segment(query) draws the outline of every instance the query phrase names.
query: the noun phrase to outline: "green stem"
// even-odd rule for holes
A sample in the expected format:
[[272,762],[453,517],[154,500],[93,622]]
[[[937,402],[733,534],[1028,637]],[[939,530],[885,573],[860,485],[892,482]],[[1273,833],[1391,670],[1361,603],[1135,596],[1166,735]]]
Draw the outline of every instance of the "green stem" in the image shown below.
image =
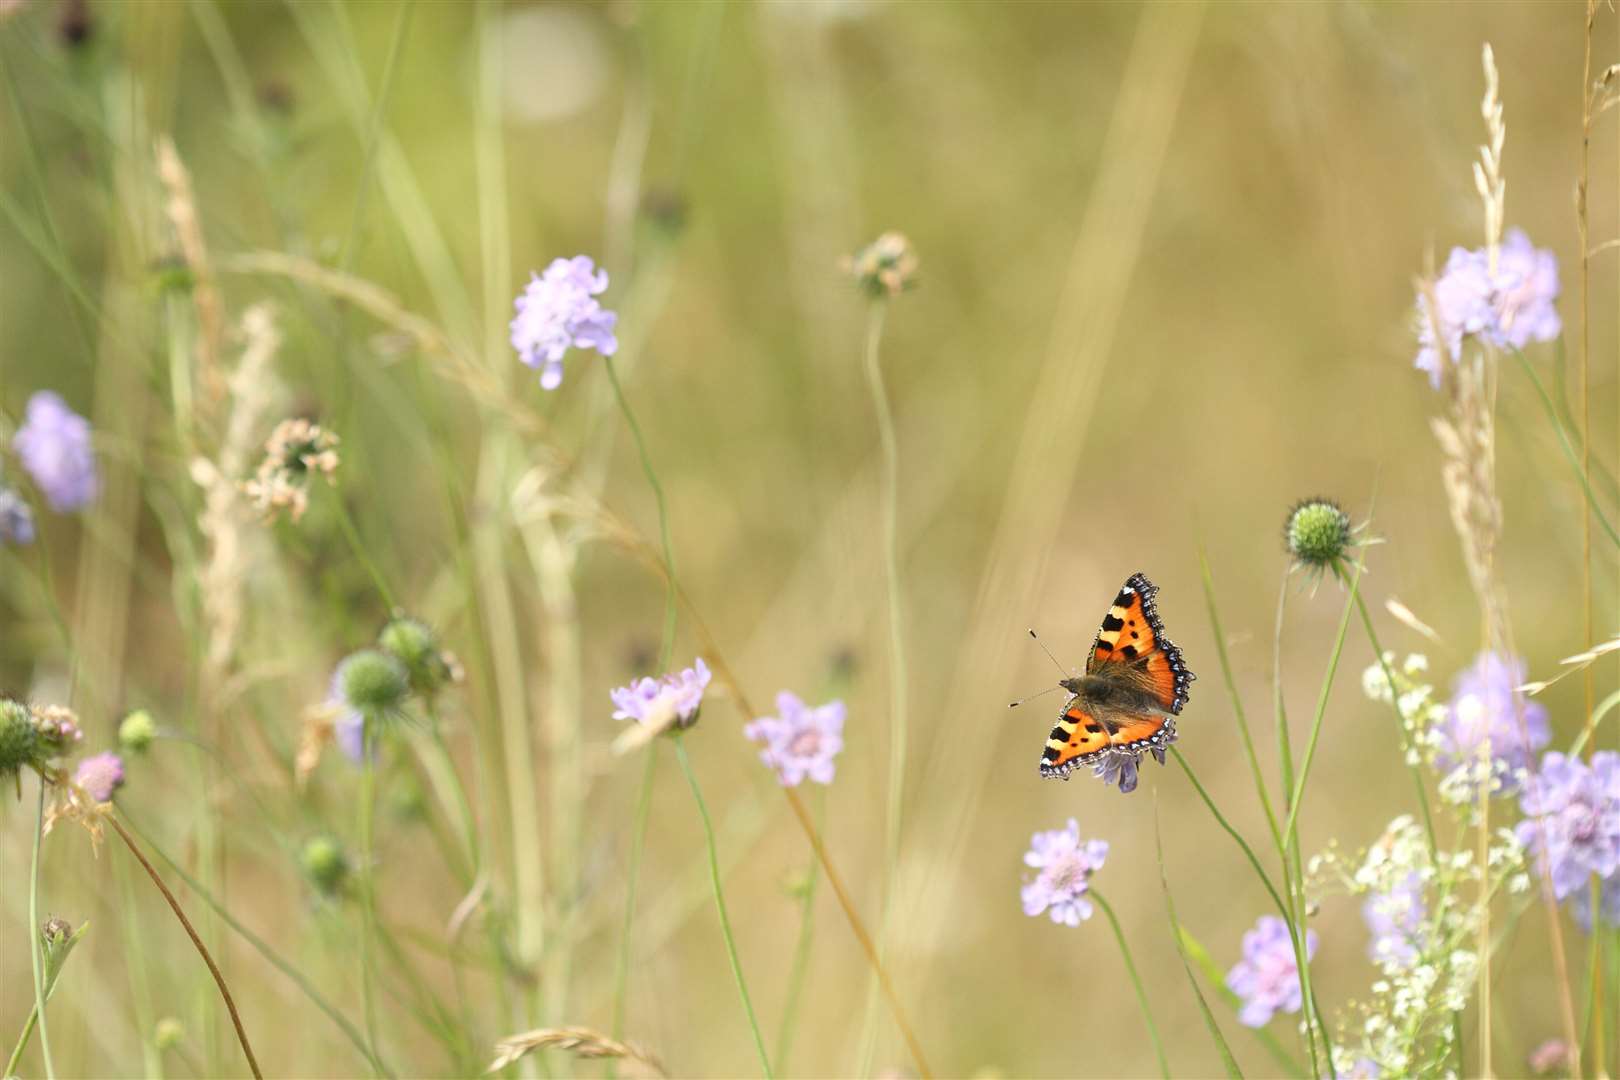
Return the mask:
[[1438,850],[1429,801],[1423,779],[1416,762],[1412,760],[1414,752],[1408,719],[1400,703],[1400,696],[1391,667],[1387,661],[1362,595],[1357,592],[1355,596],[1356,606],[1362,623],[1385,680],[1390,688],[1392,705],[1398,722],[1398,735],[1403,761],[1412,777],[1428,843],[1431,860],[1435,858]]
[[[775,1062],[778,1069],[786,1069],[795,1030],[798,1011],[809,963],[814,924],[814,900],[819,879],[820,863],[812,859],[803,893],[800,915],[800,931],[788,978],[781,1023],[776,1044]],[[819,828],[825,828],[825,788],[818,795],[817,815]]]
[[40,868],[40,854],[45,820],[46,776],[40,771],[37,821],[33,839],[30,872],[28,932],[31,944],[30,953],[33,969],[34,999],[43,1059],[47,1077],[51,1080],[55,1077],[54,1063],[50,1047],[45,1009],[45,992],[43,962],[43,941],[38,911],[38,899]]
[[1203,586],[1220,668],[1238,726],[1241,740],[1259,798],[1274,842],[1280,846],[1281,838],[1277,819],[1257,757],[1242,701],[1236,685],[1216,604],[1211,571],[1205,552],[1200,548],[1199,557]]
[[1290,803],[1289,811],[1283,831],[1292,843],[1297,841],[1298,815],[1326,712],[1328,700],[1342,651],[1350,618],[1358,592],[1362,565],[1359,560],[1349,584],[1349,593],[1339,623],[1329,661],[1319,695],[1310,733]]
[[1274,631],[1273,652],[1273,706],[1285,811],[1290,808],[1294,781],[1292,749],[1286,711],[1282,674],[1282,647],[1288,589],[1292,570],[1285,570],[1279,593]]
[[619,949],[615,972],[612,1019],[610,1034],[615,1041],[622,1040],[633,925],[645,837],[656,771],[657,756],[655,748],[649,747],[646,752],[646,760],[631,839],[631,847],[628,861],[624,917],[620,935]]
[[773,1075],[763,1038],[748,991],[736,947],[723,893],[714,832],[710,816],[684,747],[684,736],[679,732],[674,732],[673,742],[677,759],[687,780],[698,807],[706,839],[710,877],[721,929],[732,971],[756,1047],[764,1075],[769,1080]]
[[1095,888],[1090,888],[1089,894],[1107,917],[1120,948],[1124,964],[1133,986],[1159,1066],[1161,1075],[1168,1080],[1171,1074],[1158,1030],[1151,1013],[1148,997],[1142,984],[1120,924],[1112,908]]
[[1239,846],[1279,911],[1287,921],[1292,922],[1291,909],[1285,903],[1254,851],[1239,832],[1233,827],[1219,810],[1178,748],[1171,746],[1170,753],[1185,772],[1198,794],[1218,823]]
[[883,539],[889,625],[890,697],[890,737],[886,837],[886,864],[889,878],[885,891],[885,925],[893,902],[893,890],[899,865],[903,816],[905,768],[908,762],[908,677],[904,639],[904,623],[898,537],[898,513],[899,487],[897,438],[880,362],[880,351],[887,304],[881,300],[873,302],[869,310],[864,353],[864,369],[878,428],[883,464]]
[[[665,495],[652,463],[641,428],[628,401],[611,357],[605,357],[604,362],[614,395],[633,437],[644,474],[655,496],[666,579],[665,613],[657,671],[666,672],[672,659],[676,628],[678,583]],[[641,858],[649,814],[657,755],[649,748],[635,824],[633,828],[625,913],[615,977],[612,1035],[616,1040],[622,1036],[628,975],[630,944]]]
[[672,657],[677,613],[677,578],[665,495],[652,464],[642,431],[625,395],[612,359],[608,357],[604,361],[615,396],[635,442],[644,474],[654,493],[658,512],[661,542],[666,574],[666,597],[664,626],[658,666],[660,673],[667,669]]
[[363,924],[361,938],[362,979],[361,983],[364,1021],[367,1045],[378,1047],[376,1005],[374,993],[374,940],[377,933],[377,917],[375,903],[374,828],[376,728],[376,719],[368,715],[363,719],[362,768],[359,796],[359,834],[361,865],[360,882]]
[[334,488],[332,501],[336,509],[336,514],[341,530],[354,553],[366,570],[383,600],[387,611],[391,613],[397,610],[395,599],[385,580],[362,541],[340,494]]
[[1620,535],[1610,523],[1600,508],[1585,471],[1581,465],[1578,453],[1557,414],[1556,409],[1547,391],[1527,359],[1518,348],[1509,348],[1534,387],[1552,425],[1565,458],[1579,481],[1594,520],[1599,524],[1612,542],[1620,548]]

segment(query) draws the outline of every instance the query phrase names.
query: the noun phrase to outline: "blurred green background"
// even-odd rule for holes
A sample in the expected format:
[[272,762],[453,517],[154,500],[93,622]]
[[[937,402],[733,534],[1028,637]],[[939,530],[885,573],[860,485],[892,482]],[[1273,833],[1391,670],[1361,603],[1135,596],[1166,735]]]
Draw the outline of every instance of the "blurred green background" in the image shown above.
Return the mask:
[[[1411,365],[1413,277],[1453,245],[1483,242],[1470,165],[1480,138],[1480,43],[1495,45],[1506,110],[1507,221],[1560,255],[1567,341],[1577,322],[1574,190],[1580,159],[1581,5],[793,3],[29,3],[0,14],[6,104],[0,115],[0,411],[14,425],[31,391],[54,387],[98,425],[109,491],[93,515],[42,523],[83,666],[73,693],[92,749],[108,745],[121,710],[141,705],[186,728],[199,652],[172,543],[194,498],[168,401],[171,348],[185,317],[161,270],[179,253],[154,168],[153,139],[169,134],[189,170],[211,256],[286,251],[377,282],[445,331],[537,425],[503,442],[488,436],[505,418],[364,314],[280,277],[221,272],[229,316],[268,299],[280,318],[281,414],[314,414],[343,436],[342,496],[405,605],[433,619],[470,668],[447,722],[496,850],[495,889],[510,897],[508,805],[485,657],[503,641],[520,657],[546,836],[554,824],[545,617],[509,495],[532,467],[560,494],[587,480],[567,464],[607,436],[606,507],[655,539],[656,508],[593,356],[572,356],[563,389],[547,396],[505,345],[511,295],[551,258],[589,252],[613,274],[628,387],[668,494],[682,584],[758,708],[780,688],[849,699],[847,745],[824,807],[827,842],[870,926],[880,921],[888,717],[876,430],[859,368],[865,308],[837,261],[886,228],[906,232],[923,260],[919,288],[893,302],[882,352],[899,426],[913,733],[893,972],[935,1068],[946,1074],[1134,1076],[1154,1069],[1115,944],[1100,919],[1071,930],[1018,910],[1027,836],[1072,818],[1114,848],[1095,884],[1120,912],[1179,1075],[1219,1069],[1170,940],[1153,852],[1155,813],[1183,919],[1224,968],[1267,899],[1177,769],[1148,766],[1135,794],[1035,775],[1055,696],[1009,714],[1005,704],[1053,681],[1025,627],[1077,664],[1120,580],[1139,568],[1159,583],[1165,622],[1198,675],[1179,744],[1235,823],[1257,842],[1264,832],[1217,669],[1196,554],[1204,545],[1250,715],[1267,717],[1283,514],[1300,496],[1332,495],[1387,542],[1368,552],[1368,600],[1399,597],[1449,643],[1437,649],[1386,618],[1386,645],[1429,652],[1442,691],[1477,647],[1477,615],[1448,519],[1428,420],[1442,405]],[[321,700],[333,661],[369,640],[385,614],[328,513],[255,537],[239,671],[246,688],[211,724],[222,740],[212,803],[199,802],[204,755],[176,740],[134,764],[121,802],[174,853],[194,859],[204,813],[223,835],[230,908],[354,1009],[354,911],[315,901],[285,851],[316,827],[352,834],[354,770],[332,759],[300,795],[286,771],[305,705]],[[95,926],[51,1007],[57,1064],[63,1075],[139,1075],[142,1018],[180,1017],[192,1059],[168,1058],[173,1075],[241,1067],[198,962],[153,896],[120,911],[113,850],[95,859],[74,829],[47,841],[48,910]],[[582,660],[580,856],[567,1013],[545,1019],[606,1029],[639,761],[611,758],[608,689],[649,668],[663,609],[660,579],[610,544],[585,546],[575,576]],[[713,918],[690,796],[667,763],[659,777],[641,894],[626,1032],[683,1074],[743,1075],[756,1067]],[[721,699],[688,741],[718,821],[739,948],[768,1034],[780,1020],[809,848],[739,727],[749,718]],[[1581,648],[1579,500],[1532,389],[1511,366],[1501,384],[1502,575],[1532,674]],[[1358,692],[1369,649],[1351,636],[1302,819],[1305,849],[1364,846],[1412,807],[1387,715]],[[793,1075],[857,1070],[867,967],[827,889],[820,889]],[[257,955],[215,932],[266,1070],[282,1075],[348,1075],[363,1064]],[[388,820],[379,861],[384,918],[424,940],[416,955],[435,990],[455,994],[435,943],[460,897],[421,822]],[[0,686],[47,701],[63,697],[69,672],[27,551],[0,561]],[[1557,1030],[1544,924],[1535,912],[1499,961],[1496,1052],[1508,1063]],[[5,799],[0,1034],[17,1030],[30,1005],[25,925],[30,805]],[[1343,593],[1292,586],[1283,661],[1295,723],[1309,716]],[[1313,973],[1327,1009],[1364,994],[1373,975],[1355,902],[1327,899]],[[1592,262],[1594,446],[1614,462],[1617,281],[1612,250]],[[468,593],[456,516],[493,525],[514,616],[507,631]],[[1616,235],[1615,120],[1605,115],[1592,142],[1594,244]],[[385,993],[394,1063],[409,1073],[447,1072],[444,1054]],[[496,1009],[485,979],[468,992],[477,1050],[525,1025]],[[1573,679],[1546,694],[1560,745],[1580,727],[1580,687]],[[127,974],[131,933],[156,960],[143,1008]],[[1573,380],[1574,347],[1534,353],[1550,386]],[[1223,1008],[1227,1036],[1255,1073],[1272,1064]],[[1598,568],[1599,634],[1614,627],[1615,570]],[[884,1019],[874,1065],[905,1067],[905,1049]],[[1596,24],[1599,67],[1615,49],[1617,22],[1605,9]],[[678,663],[703,645],[684,614]]]

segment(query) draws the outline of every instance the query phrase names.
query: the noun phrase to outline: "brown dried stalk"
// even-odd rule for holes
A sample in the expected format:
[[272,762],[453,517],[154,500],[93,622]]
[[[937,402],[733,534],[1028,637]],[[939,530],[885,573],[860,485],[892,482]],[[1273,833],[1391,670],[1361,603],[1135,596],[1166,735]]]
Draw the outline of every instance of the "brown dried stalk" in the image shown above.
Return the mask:
[[262,1074],[250,1045],[233,998],[220,970],[178,902],[155,869],[140,850],[114,814],[108,814],[105,818],[141,865],[169,905],[207,966],[221,994],[235,1029],[238,1039],[255,1080],[262,1080]]

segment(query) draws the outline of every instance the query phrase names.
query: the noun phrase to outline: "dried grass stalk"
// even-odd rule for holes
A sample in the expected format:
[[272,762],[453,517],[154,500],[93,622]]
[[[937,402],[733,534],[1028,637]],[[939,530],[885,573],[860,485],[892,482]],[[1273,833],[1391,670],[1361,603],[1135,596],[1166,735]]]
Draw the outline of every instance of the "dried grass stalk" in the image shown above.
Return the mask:
[[175,231],[184,258],[193,278],[192,296],[201,332],[198,345],[199,373],[208,402],[217,404],[224,395],[225,387],[219,356],[226,316],[212,273],[189,174],[169,137],[159,136],[155,148],[158,176],[167,194],[164,211]]
[[661,1077],[668,1075],[662,1063],[635,1044],[619,1042],[592,1030],[584,1028],[542,1028],[505,1038],[495,1043],[496,1057],[485,1072],[493,1073],[515,1062],[532,1051],[547,1049],[563,1050],[583,1059],[616,1059],[644,1070],[646,1075]]

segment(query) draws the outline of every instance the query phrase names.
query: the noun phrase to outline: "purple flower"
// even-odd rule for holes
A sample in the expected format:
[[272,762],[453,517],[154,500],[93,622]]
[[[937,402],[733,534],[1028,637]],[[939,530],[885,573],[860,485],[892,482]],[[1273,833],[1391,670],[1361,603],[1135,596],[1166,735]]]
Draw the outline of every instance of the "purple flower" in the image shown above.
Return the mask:
[[1560,291],[1557,260],[1549,249],[1535,249],[1523,230],[1511,229],[1507,233],[1499,250],[1495,295],[1493,301],[1497,322],[1496,329],[1503,343],[1522,349],[1532,341],[1552,341],[1562,333],[1561,319],[1554,305]]
[[1501,774],[1504,792],[1516,789],[1519,773],[1532,767],[1534,753],[1547,745],[1550,739],[1547,709],[1513,690],[1525,680],[1525,669],[1521,660],[1506,661],[1496,653],[1482,652],[1473,666],[1459,675],[1443,721],[1434,730],[1437,765],[1446,772],[1478,761],[1483,742],[1489,738],[1494,771]]
[[74,783],[99,803],[111,802],[114,792],[124,784],[125,778],[123,762],[116,753],[104,752],[82,760],[74,773]]
[[[1557,899],[1587,895],[1589,877],[1594,874],[1606,883],[1620,876],[1620,752],[1604,751],[1595,753],[1589,763],[1553,751],[1544,756],[1540,770],[1527,782],[1519,797],[1525,819],[1515,827],[1518,841],[1535,854],[1540,868],[1549,874]],[[1605,896],[1605,912],[1610,906]]]
[[783,690],[776,698],[779,716],[758,718],[743,729],[745,737],[764,746],[759,755],[762,762],[775,770],[782,786],[797,787],[807,776],[819,784],[831,784],[835,773],[834,757],[844,748],[842,734],[847,710],[841,699],[816,707],[810,707],[794,694]]
[[[1243,959],[1230,970],[1226,979],[1226,987],[1245,1001],[1238,1017],[1241,1023],[1252,1028],[1264,1027],[1278,1010],[1295,1014],[1302,1008],[1302,989],[1292,941],[1286,924],[1280,917],[1268,915],[1259,918],[1254,929],[1244,934]],[[1315,931],[1306,930],[1305,953],[1307,961],[1313,956],[1317,943]]]
[[1363,904],[1362,915],[1373,937],[1369,945],[1369,958],[1380,966],[1401,969],[1409,968],[1417,959],[1421,945],[1420,933],[1426,914],[1422,879],[1416,872],[1409,872],[1403,880],[1394,884],[1388,892],[1369,896]]
[[634,720],[639,724],[666,727],[672,725],[685,727],[694,722],[712,675],[700,656],[691,668],[656,679],[645,677],[610,692],[610,697],[616,708],[612,718]]
[[[1491,277],[1485,252],[1452,248],[1442,273],[1431,288],[1434,311],[1430,310],[1431,297],[1429,291],[1420,291],[1417,300],[1416,326],[1420,347],[1414,366],[1428,373],[1433,387],[1439,389],[1443,364],[1459,360],[1463,336],[1483,332],[1493,321]],[[1442,359],[1436,337],[1437,327],[1447,355]]]
[[531,281],[515,301],[516,314],[510,325],[511,341],[523,364],[541,370],[541,386],[549,391],[560,385],[563,375],[563,358],[570,348],[594,349],[604,357],[613,355],[618,347],[614,331],[617,313],[603,309],[595,298],[609,286],[606,270],[597,270],[591,258],[581,255],[568,259],[555,259],[541,275],[531,274]]
[[13,446],[26,469],[45,496],[52,509],[59,513],[68,513],[82,508],[94,500],[98,492],[99,484],[89,422],[71,410],[60,396],[50,391],[35,392],[28,402],[25,422],[14,437]]
[[1551,341],[1561,334],[1561,320],[1554,305],[1560,290],[1556,258],[1548,249],[1536,249],[1521,229],[1509,230],[1499,250],[1496,273],[1490,273],[1488,250],[1453,248],[1432,291],[1436,312],[1431,318],[1428,292],[1420,292],[1417,301],[1417,333],[1421,347],[1414,366],[1429,373],[1431,384],[1438,390],[1443,362],[1435,331],[1437,323],[1446,353],[1445,362],[1455,363],[1460,357],[1462,338],[1477,334],[1499,347],[1523,348],[1533,341]]
[[[1129,794],[1137,788],[1139,776],[1139,764],[1143,752],[1137,751],[1114,750],[1102,757],[1093,767],[1093,775],[1108,785],[1117,785],[1121,794]],[[1173,719],[1166,724],[1165,748],[1174,742],[1177,735]],[[1153,747],[1148,750],[1162,766],[1165,762],[1166,752],[1163,747]]]
[[1380,1080],[1382,1073],[1380,1066],[1373,1059],[1364,1056],[1355,1059],[1348,1071],[1339,1074],[1343,1080]]
[[20,546],[32,543],[36,535],[32,511],[28,504],[12,489],[0,487],[0,543],[8,543]]
[[1094,907],[1085,896],[1090,875],[1101,869],[1109,849],[1108,842],[1101,840],[1081,841],[1077,821],[1071,818],[1064,829],[1037,832],[1033,834],[1030,848],[1024,855],[1024,864],[1038,871],[1033,879],[1026,878],[1020,894],[1025,915],[1038,916],[1045,910],[1053,922],[1074,927],[1091,916]]

